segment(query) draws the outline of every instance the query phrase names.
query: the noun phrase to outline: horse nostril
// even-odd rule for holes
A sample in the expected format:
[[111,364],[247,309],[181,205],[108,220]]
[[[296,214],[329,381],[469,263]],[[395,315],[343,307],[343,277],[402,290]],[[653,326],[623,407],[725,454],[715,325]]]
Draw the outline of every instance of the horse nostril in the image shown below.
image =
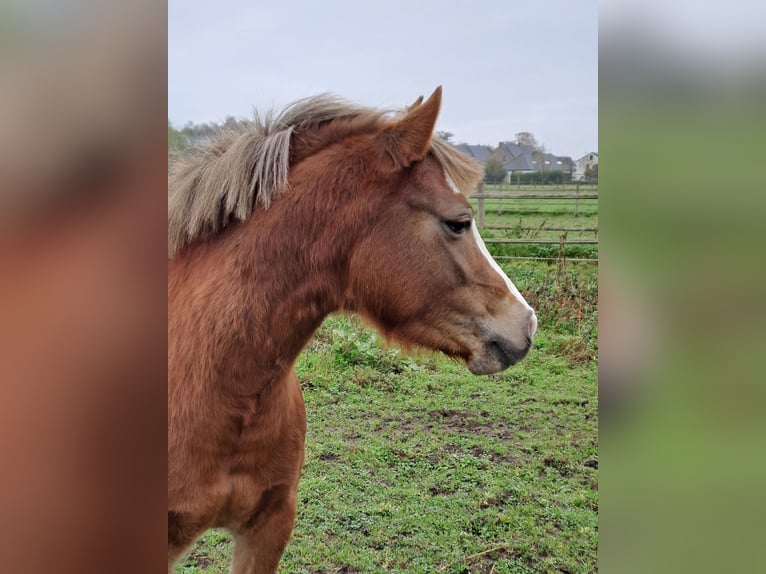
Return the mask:
[[509,340],[497,336],[486,341],[485,346],[486,352],[498,360],[505,368],[516,363],[526,355],[531,345],[531,341],[526,337],[526,344],[522,347],[518,347]]
[[505,362],[509,360],[509,355],[506,343],[504,346],[503,341],[497,339],[493,339],[488,341],[487,345],[493,354]]

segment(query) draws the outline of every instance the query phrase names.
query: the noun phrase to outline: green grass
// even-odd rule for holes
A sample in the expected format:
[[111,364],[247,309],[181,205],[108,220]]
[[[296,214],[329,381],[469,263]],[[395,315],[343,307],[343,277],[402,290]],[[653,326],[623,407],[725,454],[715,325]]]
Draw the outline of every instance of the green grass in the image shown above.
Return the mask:
[[[598,509],[597,372],[597,267],[591,264],[561,265],[525,261],[506,266],[509,274],[538,311],[541,325],[532,350],[524,361],[497,376],[474,377],[461,364],[438,355],[406,356],[381,344],[374,333],[350,317],[329,317],[299,360],[296,367],[304,389],[308,419],[306,458],[299,493],[297,525],[279,570],[285,573],[418,572],[475,573],[596,572]],[[211,531],[195,545],[186,561],[175,570],[182,574],[226,573],[231,542],[222,531]]]
[[[506,199],[501,200],[495,199],[485,199],[487,224],[498,223],[505,224],[508,217],[519,216],[523,219],[536,217],[549,218],[553,221],[560,220],[575,225],[590,226],[587,222],[589,218],[597,218],[598,208],[598,199],[578,199],[578,216],[574,215],[576,202],[572,199]],[[572,185],[558,186],[554,185],[538,186],[516,186],[485,184],[483,193],[490,194],[507,194],[511,196],[515,194],[574,194],[577,188]],[[579,193],[584,195],[598,193],[598,185],[580,185]],[[496,218],[499,207],[503,217]],[[476,200],[472,199],[472,204],[476,207]]]

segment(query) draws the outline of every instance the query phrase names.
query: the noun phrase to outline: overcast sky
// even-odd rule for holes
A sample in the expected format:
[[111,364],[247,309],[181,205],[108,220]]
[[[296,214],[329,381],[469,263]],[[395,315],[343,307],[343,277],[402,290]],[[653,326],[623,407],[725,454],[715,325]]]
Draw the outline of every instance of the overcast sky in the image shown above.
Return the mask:
[[598,148],[597,2],[568,0],[539,2],[532,0],[355,0],[268,0],[169,0],[168,99],[169,119],[176,125],[222,120],[225,116],[250,117],[253,109],[279,108],[296,99],[329,91],[361,104],[397,108],[413,101],[419,94],[429,95],[437,85],[443,85],[444,95],[437,129],[453,132],[455,141],[496,145],[501,140],[511,140],[518,131],[530,131],[553,153],[577,158]]

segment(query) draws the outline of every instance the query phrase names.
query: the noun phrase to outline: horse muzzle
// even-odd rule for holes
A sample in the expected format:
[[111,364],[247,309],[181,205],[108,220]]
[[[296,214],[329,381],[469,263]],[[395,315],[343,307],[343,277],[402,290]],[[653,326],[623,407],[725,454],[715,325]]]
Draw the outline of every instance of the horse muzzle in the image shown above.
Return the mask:
[[479,350],[470,356],[466,363],[470,372],[476,375],[486,375],[500,372],[515,364],[526,356],[532,344],[532,339],[537,329],[537,319],[535,314],[531,311],[525,331],[521,337],[517,336],[513,338],[501,335],[496,332],[491,332],[482,338],[482,344]]

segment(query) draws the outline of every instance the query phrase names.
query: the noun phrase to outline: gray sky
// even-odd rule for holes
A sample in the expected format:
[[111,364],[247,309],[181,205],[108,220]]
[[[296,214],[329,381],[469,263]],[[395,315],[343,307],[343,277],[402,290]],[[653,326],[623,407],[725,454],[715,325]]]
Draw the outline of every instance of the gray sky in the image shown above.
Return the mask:
[[476,0],[472,1],[438,0],[320,0],[312,1],[289,0],[169,0],[168,117],[175,124],[221,120],[226,116],[249,117],[254,109],[279,108],[296,99],[329,91],[361,104],[399,108],[442,84],[445,92],[437,128],[455,133],[454,140],[495,145],[501,140],[511,140],[518,131],[531,131],[551,152],[576,158],[598,149],[597,3],[593,1]]

